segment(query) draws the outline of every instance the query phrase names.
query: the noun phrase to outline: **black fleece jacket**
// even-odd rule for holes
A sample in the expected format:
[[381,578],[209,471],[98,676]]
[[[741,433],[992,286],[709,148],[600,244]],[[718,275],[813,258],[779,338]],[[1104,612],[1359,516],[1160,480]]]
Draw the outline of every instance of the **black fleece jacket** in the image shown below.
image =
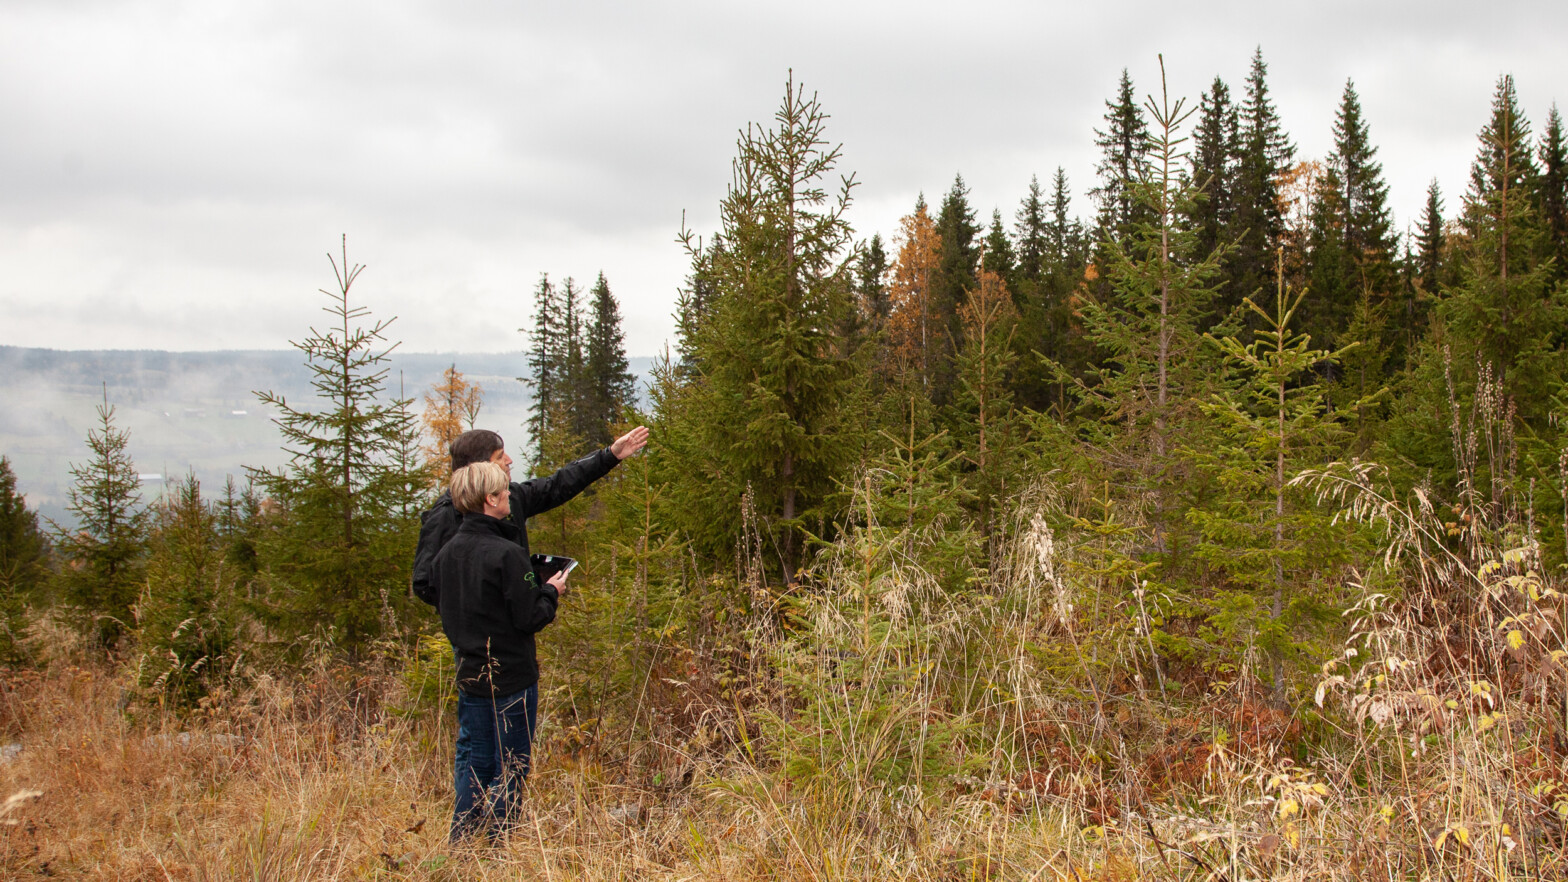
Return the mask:
[[485,514],[468,514],[454,535],[434,558],[431,575],[439,597],[443,629],[457,651],[457,685],[463,692],[480,696],[510,695],[538,683],[538,671],[534,634],[555,620],[558,598],[555,587],[538,582],[526,550],[518,544],[518,527]]
[[[548,511],[572,499],[595,481],[609,473],[620,460],[607,447],[565,465],[550,476],[510,483],[510,522],[518,527],[516,542],[521,546],[526,561],[529,555],[526,527],[526,518]],[[439,609],[439,598],[431,577],[432,566],[438,552],[457,532],[464,518],[453,506],[448,492],[443,492],[433,507],[422,515],[422,524],[414,561],[412,588],[416,596]]]

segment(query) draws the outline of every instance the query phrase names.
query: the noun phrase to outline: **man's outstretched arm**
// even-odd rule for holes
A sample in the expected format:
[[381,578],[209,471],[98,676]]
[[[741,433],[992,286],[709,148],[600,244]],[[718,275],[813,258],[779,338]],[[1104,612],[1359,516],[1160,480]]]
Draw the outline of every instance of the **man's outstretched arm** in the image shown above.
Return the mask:
[[569,463],[551,475],[513,485],[513,518],[526,518],[548,511],[572,499],[595,481],[607,474],[616,464],[640,451],[646,446],[650,430],[640,425],[617,439],[608,447]]

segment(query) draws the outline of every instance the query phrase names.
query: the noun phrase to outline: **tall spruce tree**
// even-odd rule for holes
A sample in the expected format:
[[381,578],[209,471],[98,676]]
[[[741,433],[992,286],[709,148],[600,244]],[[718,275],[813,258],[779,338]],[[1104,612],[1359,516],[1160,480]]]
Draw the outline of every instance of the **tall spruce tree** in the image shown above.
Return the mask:
[[[1236,175],[1240,151],[1238,110],[1231,99],[1228,86],[1216,75],[1208,92],[1201,96],[1191,158],[1193,182],[1199,195],[1193,200],[1189,222],[1194,232],[1196,253],[1209,254],[1227,244],[1233,234],[1236,206]],[[1217,319],[1240,303],[1223,277],[1219,283],[1216,304],[1220,313]]]
[[1042,361],[1032,355],[1031,350],[1045,351],[1053,348],[1049,339],[1050,306],[1047,300],[1047,273],[1051,267],[1052,245],[1049,227],[1050,210],[1037,176],[1031,176],[1029,187],[1016,212],[1013,240],[1016,244],[1016,266],[1009,284],[1018,313],[1016,324],[1018,351],[1025,356],[1015,368],[1015,391],[1021,405],[1038,409],[1048,406],[1052,389],[1051,375]]
[[1429,185],[1417,236],[1416,277],[1423,291],[1429,296],[1436,296],[1442,273],[1446,240],[1443,213],[1443,201],[1438,181],[1434,178]]
[[860,325],[863,331],[873,334],[880,334],[884,328],[891,306],[887,282],[890,266],[885,244],[880,234],[874,234],[861,253],[856,269],[856,288],[859,307]]
[[591,433],[588,440],[595,446],[607,445],[613,440],[611,428],[635,402],[636,382],[630,370],[625,348],[619,308],[602,271],[590,292],[589,317],[584,348],[585,370],[588,382]]
[[[700,238],[696,240],[696,255],[691,258],[691,269],[682,288],[678,292],[675,317],[678,360],[674,366],[681,380],[693,379],[702,369],[697,348],[697,336],[703,323],[707,321],[715,293],[711,268],[721,257],[725,249],[722,235],[714,235],[704,247]],[[690,248],[692,241],[683,234],[682,243]]]
[[409,554],[419,526],[417,511],[428,484],[424,465],[407,459],[417,442],[417,427],[406,400],[386,398],[389,354],[397,344],[387,340],[386,330],[395,319],[371,320],[369,308],[355,304],[350,292],[365,267],[348,262],[345,236],[340,259],[329,254],[336,283],[332,290],[322,289],[333,324],[291,344],[304,355],[320,410],[297,407],[275,392],[257,392],[259,400],[271,407],[291,460],[283,468],[250,470],[254,481],[277,506],[259,543],[268,589],[262,611],[288,633],[303,634],[315,629],[345,651],[360,652],[378,637],[397,631],[408,598]]
[[1333,131],[1334,149],[1316,189],[1311,238],[1311,294],[1298,316],[1300,328],[1322,346],[1342,345],[1344,333],[1363,299],[1368,299],[1378,311],[1386,308],[1395,295],[1396,279],[1388,193],[1353,82],[1347,81]]
[[[1413,481],[1429,475],[1439,487],[1456,490],[1467,504],[1477,503],[1481,485],[1487,485],[1495,504],[1518,472],[1556,474],[1559,451],[1553,417],[1567,364],[1561,330],[1568,321],[1568,292],[1551,280],[1545,230],[1536,201],[1538,181],[1528,123],[1520,112],[1512,78],[1505,75],[1498,80],[1489,119],[1479,135],[1480,146],[1450,241],[1445,277],[1433,310],[1432,331],[1417,358],[1412,359],[1403,402],[1387,433],[1391,461],[1405,463],[1421,472],[1408,477]],[[1477,433],[1500,427],[1518,442],[1506,456],[1494,457],[1494,465],[1515,462],[1488,475],[1477,473],[1477,463],[1453,427],[1467,419]],[[1502,413],[1486,417],[1497,425],[1475,426],[1474,419],[1489,408]]]
[[1538,194],[1539,171],[1530,148],[1531,126],[1519,108],[1515,84],[1510,74],[1499,78],[1493,100],[1491,117],[1479,136],[1481,148],[1471,167],[1470,178],[1460,222],[1472,239],[1480,238],[1489,228],[1495,236],[1495,265],[1500,276],[1506,278],[1510,271],[1521,272],[1534,265],[1540,256],[1534,249],[1542,243],[1539,234],[1540,214],[1532,208]]
[[1459,270],[1459,281],[1438,307],[1446,323],[1462,341],[1464,372],[1472,365],[1489,365],[1529,426],[1543,428],[1564,368],[1561,329],[1568,318],[1568,299],[1551,278],[1546,229],[1537,207],[1538,173],[1531,148],[1529,123],[1519,110],[1512,77],[1503,76],[1498,83],[1490,120],[1480,135],[1481,149],[1472,167],[1471,180],[1460,217],[1468,235]]
[[536,464],[543,464],[547,461],[546,438],[557,430],[557,417],[564,412],[568,395],[568,385],[563,368],[565,357],[565,308],[558,290],[546,274],[542,274],[534,292],[534,312],[532,329],[518,329],[527,335],[528,347],[526,362],[529,375],[518,379],[531,388],[532,398],[528,411],[528,422],[530,459]]
[[706,458],[678,466],[680,507],[694,539],[712,553],[732,552],[743,499],[749,497],[779,553],[783,580],[791,583],[801,562],[808,519],[822,513],[851,449],[841,434],[841,403],[851,396],[860,374],[832,337],[853,304],[855,248],[847,217],[854,176],[842,177],[835,194],[823,185],[840,160],[840,149],[824,140],[826,116],[815,94],[808,95],[790,76],[772,127],[748,127],[738,138],[732,181],[720,208],[724,249],[710,260],[690,231],[682,232],[689,254],[711,281],[713,294],[706,320],[697,325],[693,341],[701,371],[686,402],[685,424],[667,429],[702,441],[688,449]]
[[104,647],[111,647],[131,628],[131,608],[142,585],[147,543],[148,512],[142,503],[139,490],[140,479],[128,451],[129,434],[114,424],[114,408],[108,404],[106,388],[103,403],[97,407],[98,428],[88,432],[87,443],[92,455],[86,464],[70,466],[73,484],[68,490],[66,510],[76,519],[74,530],[55,525],[61,563],[60,573],[62,599],[77,616],[84,631]]
[[[1017,271],[1017,261],[1012,243],[1002,223],[1001,213],[999,209],[994,209],[992,220],[983,244],[983,252],[979,260],[980,268],[995,273],[1010,289],[1015,283],[1015,275]],[[1014,292],[1015,301],[1018,297]]]
[[939,262],[931,280],[930,303],[933,354],[928,367],[932,400],[939,404],[948,402],[952,389],[956,348],[963,335],[958,309],[975,285],[980,249],[977,240],[981,231],[976,222],[976,214],[969,201],[969,191],[961,175],[956,175],[953,185],[944,197],[934,222],[939,244]]
[[1294,146],[1286,135],[1268,90],[1266,65],[1260,47],[1254,51],[1240,114],[1239,155],[1236,160],[1233,233],[1236,248],[1226,265],[1228,298],[1239,304],[1242,298],[1273,287],[1274,254],[1284,235],[1284,221],[1279,202],[1279,182],[1281,174],[1291,168],[1294,158]]
[[1029,188],[1015,215],[1014,239],[1016,243],[1018,276],[1020,281],[1038,285],[1046,271],[1048,255],[1051,244],[1048,239],[1048,207],[1037,176],[1031,176]]
[[1432,304],[1445,280],[1446,229],[1443,215],[1444,205],[1439,184],[1434,178],[1429,185],[1419,225],[1406,242],[1407,256],[1405,270],[1407,278],[1402,300],[1388,317],[1399,329],[1399,347],[1408,360],[1425,332]]
[[1084,250],[1087,237],[1084,225],[1071,215],[1071,192],[1064,170],[1059,166],[1055,172],[1050,203],[1051,215],[1046,227],[1046,237],[1049,244],[1050,262],[1056,266],[1066,266],[1075,283],[1081,281],[1086,257]]
[[1132,190],[1134,184],[1143,177],[1151,140],[1143,110],[1136,98],[1132,81],[1127,70],[1123,69],[1118,85],[1116,99],[1106,102],[1105,131],[1095,130],[1095,145],[1102,150],[1102,157],[1096,168],[1101,184],[1090,193],[1099,205],[1099,236],[1103,239],[1118,240],[1130,233],[1137,224],[1148,219]]
[[8,458],[0,454],[0,593],[7,597],[33,598],[45,573],[45,556],[47,545],[39,527],[37,514],[27,507],[25,497],[18,489],[17,477]]
[[1555,102],[1550,109],[1539,149],[1540,174],[1539,183],[1539,210],[1544,221],[1548,238],[1547,253],[1555,261],[1553,279],[1560,281],[1568,278],[1568,145],[1565,141],[1561,117]]
[[551,457],[552,466],[576,458],[601,429],[594,405],[592,383],[586,368],[583,293],[573,278],[567,277],[560,291],[564,332],[562,340],[562,359],[558,373],[562,393],[563,421],[568,430],[569,441]]
[[[1027,360],[1033,374],[1036,365],[1044,367],[1040,360],[1060,366],[1069,377],[1080,378],[1095,360],[1094,344],[1081,332],[1076,300],[1084,284],[1094,243],[1082,223],[1071,214],[1071,193],[1064,170],[1059,166],[1053,177],[1049,218],[1044,229],[1047,248],[1046,268],[1039,290],[1041,327],[1028,343],[1038,355]],[[1042,388],[1042,395],[1024,397],[1022,403],[1037,410],[1053,405],[1064,409],[1068,403],[1067,389],[1059,376],[1053,388]]]

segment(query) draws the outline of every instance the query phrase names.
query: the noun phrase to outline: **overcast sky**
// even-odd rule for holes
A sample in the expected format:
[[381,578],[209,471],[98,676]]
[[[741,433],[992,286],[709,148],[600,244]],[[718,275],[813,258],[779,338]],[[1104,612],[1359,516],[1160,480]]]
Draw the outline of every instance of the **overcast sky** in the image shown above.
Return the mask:
[[1428,181],[1437,178],[1454,213],[1499,74],[1511,72],[1536,133],[1553,101],[1568,101],[1568,3],[1531,3],[902,3],[418,2],[93,2],[89,0],[3,0],[0,24],[0,344],[65,348],[284,348],[315,320],[332,273],[325,254],[347,233],[350,260],[369,265],[355,290],[410,351],[519,350],[539,274],[589,281],[602,269],[621,302],[631,355],[655,354],[672,332],[671,309],[687,263],[675,239],[684,216],[698,233],[714,229],[738,128],[772,115],[788,70],[821,98],[847,170],[861,181],[852,217],[861,236],[890,235],[922,190],[934,204],[961,171],[983,220],[997,207],[1009,223],[1033,173],[1046,184],[1058,164],[1067,170],[1080,216],[1092,214],[1093,135],[1124,66],[1141,95],[1158,88],[1158,54],[1164,52],[1172,94],[1195,97],[1219,74],[1239,98],[1254,47],[1262,47],[1276,104],[1304,159],[1328,153],[1334,113],[1347,77],[1354,80],[1387,176],[1399,230],[1417,217]]

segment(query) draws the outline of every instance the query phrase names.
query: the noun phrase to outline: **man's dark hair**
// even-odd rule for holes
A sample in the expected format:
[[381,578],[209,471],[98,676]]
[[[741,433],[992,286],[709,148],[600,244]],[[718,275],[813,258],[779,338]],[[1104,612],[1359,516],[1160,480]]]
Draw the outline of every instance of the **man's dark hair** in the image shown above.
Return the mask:
[[451,459],[451,467],[454,472],[473,463],[489,461],[495,452],[504,448],[504,441],[498,433],[485,429],[475,429],[464,432],[455,439],[450,447]]

